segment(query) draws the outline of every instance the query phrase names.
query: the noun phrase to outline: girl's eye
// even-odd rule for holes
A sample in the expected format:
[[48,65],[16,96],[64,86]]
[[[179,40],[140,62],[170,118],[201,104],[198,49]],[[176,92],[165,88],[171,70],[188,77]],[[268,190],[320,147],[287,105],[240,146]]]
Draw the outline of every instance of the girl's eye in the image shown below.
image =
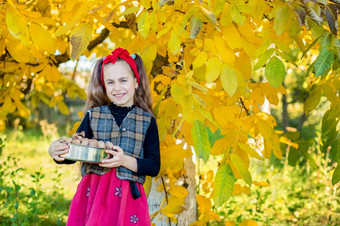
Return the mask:
[[123,82],[127,82],[127,80],[125,79],[123,80],[121,81]]

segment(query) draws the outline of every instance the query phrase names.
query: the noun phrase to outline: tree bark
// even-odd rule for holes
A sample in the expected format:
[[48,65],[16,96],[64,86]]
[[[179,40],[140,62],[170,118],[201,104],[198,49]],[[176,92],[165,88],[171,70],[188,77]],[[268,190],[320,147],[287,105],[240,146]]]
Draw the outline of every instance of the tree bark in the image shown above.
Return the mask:
[[[188,195],[185,200],[186,204],[185,205],[186,210],[176,216],[178,220],[176,224],[172,222],[170,223],[166,216],[161,214],[157,214],[151,221],[158,226],[178,225],[179,226],[185,225],[189,225],[197,219],[197,208],[195,195],[196,193],[195,170],[195,166],[193,162],[191,157],[185,159],[184,166],[186,171],[186,175],[181,179],[185,188],[187,185]],[[149,213],[151,215],[161,209],[160,204],[165,197],[166,199],[165,192],[159,192],[155,189],[163,182],[160,177],[152,180],[152,186],[148,198]]]

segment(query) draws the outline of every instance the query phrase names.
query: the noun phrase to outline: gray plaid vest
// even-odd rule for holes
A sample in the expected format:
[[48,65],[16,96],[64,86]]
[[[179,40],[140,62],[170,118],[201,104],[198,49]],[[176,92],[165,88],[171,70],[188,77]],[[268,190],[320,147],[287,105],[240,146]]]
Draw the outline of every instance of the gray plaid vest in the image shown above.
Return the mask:
[[[93,134],[93,138],[99,141],[110,141],[115,145],[119,146],[124,150],[124,154],[130,156],[137,158],[143,158],[144,156],[143,148],[144,138],[153,116],[151,114],[136,106],[130,111],[124,119],[120,127],[119,128],[108,106],[100,106],[88,110],[90,117],[90,124]],[[145,181],[145,176],[138,175],[135,173],[124,167],[116,167],[116,174],[118,178],[141,183],[142,185]],[[98,164],[82,163],[81,170],[82,177],[90,173],[94,173],[100,175],[102,175],[112,169],[101,167]]]

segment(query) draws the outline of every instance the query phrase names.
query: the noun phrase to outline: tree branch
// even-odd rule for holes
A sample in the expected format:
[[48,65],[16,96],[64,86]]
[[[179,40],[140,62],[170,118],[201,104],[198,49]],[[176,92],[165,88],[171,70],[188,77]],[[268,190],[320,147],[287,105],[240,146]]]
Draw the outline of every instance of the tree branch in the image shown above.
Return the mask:
[[[102,43],[108,36],[110,33],[110,31],[106,28],[104,28],[99,36],[92,40],[87,47],[88,52],[89,51],[92,51],[95,47]],[[62,53],[64,54],[54,56],[55,61],[55,66],[57,66],[57,67],[62,63],[66,62],[70,60],[70,57],[66,54],[68,53]],[[119,24],[114,22],[112,25],[117,28],[130,28],[126,22],[124,21],[120,23]]]

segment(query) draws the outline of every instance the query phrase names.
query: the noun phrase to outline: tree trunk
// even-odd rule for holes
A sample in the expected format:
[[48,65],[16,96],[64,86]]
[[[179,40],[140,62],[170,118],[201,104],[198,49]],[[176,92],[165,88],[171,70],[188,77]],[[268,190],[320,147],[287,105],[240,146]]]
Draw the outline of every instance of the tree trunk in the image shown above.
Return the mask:
[[[188,194],[185,200],[186,202],[185,206],[186,210],[176,216],[178,220],[177,224],[172,222],[170,223],[168,217],[161,214],[157,214],[152,220],[152,224],[153,223],[158,226],[178,225],[179,226],[185,225],[189,225],[197,219],[197,210],[195,194],[196,194],[195,170],[195,166],[191,158],[186,158],[184,162],[184,166],[187,173],[180,179],[185,187],[187,186]],[[148,198],[149,211],[150,215],[160,210],[161,206],[160,205],[162,201],[165,197],[165,192],[158,192],[156,189],[159,184],[163,183],[160,177],[152,180],[152,186]]]
[[287,128],[289,125],[289,117],[287,108],[288,108],[287,98],[286,95],[282,95],[282,125],[284,132],[287,132]]

